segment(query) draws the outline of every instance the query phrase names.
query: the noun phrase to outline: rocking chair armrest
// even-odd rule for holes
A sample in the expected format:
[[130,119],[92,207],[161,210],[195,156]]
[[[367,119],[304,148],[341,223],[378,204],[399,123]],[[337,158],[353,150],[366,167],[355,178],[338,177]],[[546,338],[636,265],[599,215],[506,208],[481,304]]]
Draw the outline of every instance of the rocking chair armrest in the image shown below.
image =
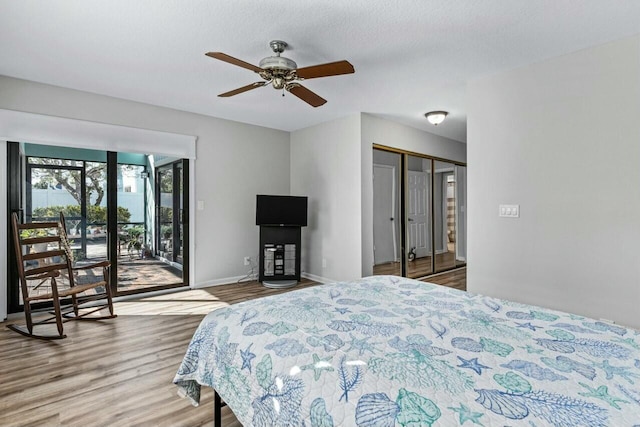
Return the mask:
[[78,267],[71,268],[75,271],[91,269],[101,267],[109,267],[110,265],[110,261],[106,260],[104,261],[103,261],[87,265],[80,266]]

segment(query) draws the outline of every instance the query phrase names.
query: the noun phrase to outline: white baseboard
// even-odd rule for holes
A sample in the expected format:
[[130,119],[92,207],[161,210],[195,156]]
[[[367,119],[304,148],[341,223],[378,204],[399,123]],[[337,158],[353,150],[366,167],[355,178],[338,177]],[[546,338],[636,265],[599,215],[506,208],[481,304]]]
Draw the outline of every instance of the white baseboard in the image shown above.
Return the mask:
[[216,286],[232,284],[236,283],[240,280],[246,278],[246,274],[241,276],[237,276],[225,278],[211,280],[199,283],[194,284],[193,289],[198,289]]
[[336,280],[331,279],[323,277],[308,273],[302,273],[301,276],[302,277],[321,283],[329,283],[336,282]]

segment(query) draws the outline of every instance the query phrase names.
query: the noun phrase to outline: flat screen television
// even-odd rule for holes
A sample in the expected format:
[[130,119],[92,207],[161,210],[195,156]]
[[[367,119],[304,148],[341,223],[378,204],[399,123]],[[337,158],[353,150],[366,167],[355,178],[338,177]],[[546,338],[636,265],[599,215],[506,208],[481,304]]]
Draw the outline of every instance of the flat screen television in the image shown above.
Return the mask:
[[307,226],[307,197],[301,196],[257,195],[256,204],[256,225],[269,226]]

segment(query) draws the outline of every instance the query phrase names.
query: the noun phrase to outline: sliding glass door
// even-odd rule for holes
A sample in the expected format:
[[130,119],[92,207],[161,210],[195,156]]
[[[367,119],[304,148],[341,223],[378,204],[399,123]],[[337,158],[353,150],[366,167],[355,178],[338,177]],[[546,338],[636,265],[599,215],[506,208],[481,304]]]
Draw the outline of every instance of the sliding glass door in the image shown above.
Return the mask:
[[[94,150],[74,149],[25,143],[9,143],[9,167],[17,172],[10,174],[9,210],[20,214],[21,222],[58,221],[60,212],[64,213],[71,247],[76,261],[80,264],[108,259],[111,263],[111,284],[117,294],[125,294],[184,285],[188,279],[181,265],[188,263],[187,242],[188,225],[185,213],[187,187],[182,160],[173,159],[170,166],[155,167],[157,156],[126,153],[110,153]],[[21,307],[15,260],[10,256],[10,274],[9,301],[10,311],[19,311]],[[165,179],[159,170],[172,170],[168,187],[162,187],[163,195],[157,194],[154,176]],[[160,218],[155,215],[156,200],[169,200],[168,208]],[[12,255],[14,247],[8,246]]]
[[126,164],[124,156],[119,156],[117,168],[118,244],[118,267],[117,272],[118,294],[131,293],[152,289],[161,289],[184,285],[188,280],[186,273],[188,269],[183,268],[185,257],[183,229],[187,226],[183,206],[187,203],[185,194],[182,190],[184,186],[182,160],[173,159],[168,167],[166,163],[169,159],[161,158],[162,166],[158,166],[155,158]]
[[157,168],[156,177],[157,194],[156,205],[156,243],[159,256],[171,263],[182,266],[184,261],[184,205],[184,186],[183,161],[178,161]]

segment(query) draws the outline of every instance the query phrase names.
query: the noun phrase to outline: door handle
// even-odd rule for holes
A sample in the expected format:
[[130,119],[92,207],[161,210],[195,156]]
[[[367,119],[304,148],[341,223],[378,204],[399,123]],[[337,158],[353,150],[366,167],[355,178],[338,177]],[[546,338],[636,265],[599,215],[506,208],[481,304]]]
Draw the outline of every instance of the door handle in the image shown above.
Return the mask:
[[412,218],[408,218],[409,223],[410,222],[413,222],[414,220]]
[[391,216],[390,221],[394,221],[394,218],[392,217]]

